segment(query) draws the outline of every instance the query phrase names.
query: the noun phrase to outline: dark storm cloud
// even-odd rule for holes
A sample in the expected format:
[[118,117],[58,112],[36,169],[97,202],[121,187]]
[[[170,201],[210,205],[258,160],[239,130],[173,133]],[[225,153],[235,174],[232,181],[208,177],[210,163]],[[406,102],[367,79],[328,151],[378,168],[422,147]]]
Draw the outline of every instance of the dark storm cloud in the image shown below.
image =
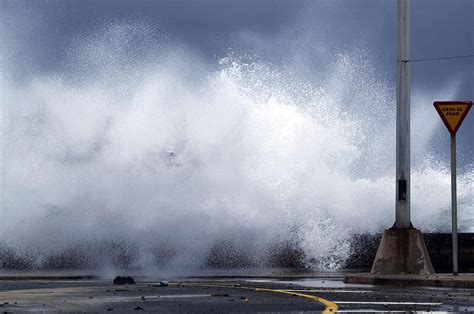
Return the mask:
[[[54,54],[65,43],[78,34],[90,33],[109,22],[132,19],[139,19],[165,30],[172,37],[182,41],[212,56],[224,49],[244,31],[273,38],[291,30],[295,39],[302,33],[313,33],[313,40],[324,37],[325,45],[340,46],[345,45],[349,47],[362,41],[362,45],[369,45],[375,52],[394,55],[395,15],[396,1],[361,0],[357,1],[329,0],[322,1],[230,0],[221,1],[211,0],[192,1],[188,0],[138,1],[98,1],[87,0],[83,1],[46,1],[42,2],[4,1],[0,4],[2,11],[2,27],[15,33],[22,29],[29,32],[22,37],[13,40],[28,41],[38,54],[42,49]],[[413,58],[473,53],[473,31],[471,25],[471,15],[474,8],[474,2],[469,0],[412,0],[412,6]],[[35,25],[32,30],[25,24]],[[310,41],[305,45],[313,45]],[[282,46],[283,51],[288,47]]]
[[22,44],[17,46],[21,53],[35,59],[45,69],[52,68],[63,55],[71,40],[79,35],[84,36],[91,34],[108,23],[135,20],[149,24],[167,33],[172,39],[181,41],[211,58],[228,48],[227,42],[237,32],[246,30],[261,33],[278,33],[285,24],[292,20],[303,5],[286,2],[268,0],[264,1],[213,1],[209,0],[201,1],[170,0],[166,1],[57,1],[39,2],[5,1],[0,4],[2,11],[2,28],[15,37],[9,37],[9,41]]

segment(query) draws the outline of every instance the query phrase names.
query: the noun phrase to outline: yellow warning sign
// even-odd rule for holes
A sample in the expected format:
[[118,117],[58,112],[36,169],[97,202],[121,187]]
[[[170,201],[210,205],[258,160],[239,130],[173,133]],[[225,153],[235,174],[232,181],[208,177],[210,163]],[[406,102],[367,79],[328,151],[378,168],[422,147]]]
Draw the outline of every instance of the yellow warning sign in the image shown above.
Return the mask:
[[468,101],[438,101],[434,102],[434,106],[439,114],[441,118],[451,134],[455,135],[458,129],[472,106],[472,102]]

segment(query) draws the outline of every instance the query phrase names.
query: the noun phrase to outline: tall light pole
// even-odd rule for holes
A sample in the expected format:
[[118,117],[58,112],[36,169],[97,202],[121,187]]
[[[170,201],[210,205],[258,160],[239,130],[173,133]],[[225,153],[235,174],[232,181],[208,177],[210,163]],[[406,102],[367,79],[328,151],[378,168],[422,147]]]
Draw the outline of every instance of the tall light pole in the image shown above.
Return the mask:
[[397,4],[397,88],[396,121],[396,220],[393,228],[413,228],[410,219],[410,77],[410,13],[409,0],[399,0]]
[[397,5],[397,87],[396,116],[396,178],[395,213],[396,219],[392,228],[384,231],[372,268],[371,273],[377,275],[422,274],[435,273],[421,232],[413,227],[410,220],[410,11],[410,0],[398,0]]

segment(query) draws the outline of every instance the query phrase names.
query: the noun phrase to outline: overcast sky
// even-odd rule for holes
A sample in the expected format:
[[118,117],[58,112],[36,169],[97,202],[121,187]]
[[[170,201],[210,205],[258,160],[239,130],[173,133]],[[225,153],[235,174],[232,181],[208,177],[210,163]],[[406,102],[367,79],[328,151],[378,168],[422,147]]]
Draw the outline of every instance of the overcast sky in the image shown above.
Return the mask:
[[[360,50],[367,54],[379,74],[395,84],[395,59],[396,1],[364,0],[287,1],[281,0],[217,0],[107,1],[90,0],[64,1],[16,1],[2,0],[0,4],[0,29],[2,56],[1,64],[16,69],[9,74],[10,81],[27,82],[36,76],[59,72],[76,71],[68,67],[68,59],[71,54],[71,43],[76,39],[94,35],[100,29],[111,23],[140,23],[148,25],[167,41],[184,46],[211,66],[218,66],[218,60],[232,52],[238,54],[255,55],[269,63],[289,65],[295,73],[311,80],[326,70],[327,60],[341,52]],[[412,26],[412,58],[417,59],[474,54],[474,28],[472,24],[473,0],[413,0],[411,4]],[[427,106],[431,110],[432,102],[417,103],[416,94],[433,95],[433,101],[444,95],[438,91],[450,86],[455,90],[455,98],[462,100],[474,100],[474,58],[414,63],[412,67],[413,106]],[[474,139],[467,139],[474,129],[474,120],[472,112],[461,129],[460,149],[468,155],[474,151]],[[443,139],[443,144],[447,144],[447,133],[438,133]]]

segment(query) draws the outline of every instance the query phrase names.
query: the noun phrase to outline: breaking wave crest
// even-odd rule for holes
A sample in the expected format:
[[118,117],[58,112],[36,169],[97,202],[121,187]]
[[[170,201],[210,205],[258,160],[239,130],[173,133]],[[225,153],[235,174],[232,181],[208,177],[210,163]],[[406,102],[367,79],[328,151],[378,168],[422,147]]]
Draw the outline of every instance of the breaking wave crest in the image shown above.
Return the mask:
[[[362,51],[344,51],[334,57],[323,83],[317,84],[291,73],[291,66],[268,63],[260,58],[232,53],[210,65],[184,46],[145,26],[115,24],[93,36],[73,40],[64,72],[36,76],[26,83],[19,84],[0,76],[1,106],[2,191],[0,240],[4,256],[24,256],[31,267],[53,267],[68,255],[71,267],[114,267],[190,269],[220,266],[272,266],[287,255],[298,256],[304,265],[324,269],[343,267],[351,248],[352,234],[382,231],[394,221],[394,90],[370,64],[370,55]],[[429,144],[419,143],[414,150],[416,163],[412,175],[414,225],[428,231],[448,230],[450,173],[432,156],[425,156]],[[474,173],[470,169],[459,176],[460,228],[471,232],[473,203],[472,185]],[[432,121],[424,127],[425,138],[432,136],[436,123]],[[5,72],[14,71],[14,64],[3,65]],[[140,39],[136,47],[130,44],[131,39]]]

